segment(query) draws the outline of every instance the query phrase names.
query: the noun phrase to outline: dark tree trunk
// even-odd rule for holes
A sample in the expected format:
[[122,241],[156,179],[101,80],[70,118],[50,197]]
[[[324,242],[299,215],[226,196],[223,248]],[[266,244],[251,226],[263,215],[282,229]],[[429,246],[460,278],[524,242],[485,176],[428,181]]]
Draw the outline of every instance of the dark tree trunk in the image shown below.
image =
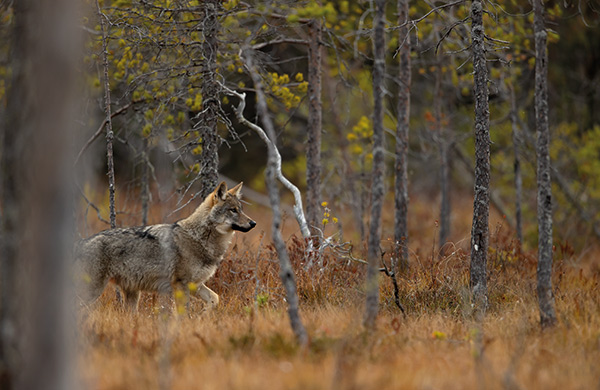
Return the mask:
[[110,222],[111,228],[116,228],[115,187],[114,161],[113,154],[113,147],[114,135],[112,126],[111,99],[109,76],[108,49],[108,33],[106,25],[105,16],[101,11],[98,1],[96,1],[97,10],[100,21],[102,36],[103,77],[104,89],[105,89],[104,100],[106,119],[105,118],[106,128],[107,172],[109,187],[109,206]]
[[313,19],[309,25],[310,36],[309,47],[308,88],[309,109],[308,120],[308,137],[306,153],[306,159],[307,190],[306,194],[307,206],[306,204],[308,224],[312,232],[314,227],[320,225],[321,181],[321,144],[322,122],[321,81],[321,50],[322,30],[321,21],[317,19]]
[[511,108],[510,115],[512,133],[512,137],[514,157],[514,173],[515,195],[515,220],[517,236],[519,243],[523,243],[522,212],[522,177],[521,173],[520,150],[521,138],[519,134],[517,115],[517,109],[514,88],[511,84],[510,89]]
[[335,127],[338,139],[340,153],[343,161],[342,176],[343,185],[346,192],[350,198],[352,213],[353,213],[354,223],[358,228],[361,242],[365,240],[365,225],[363,219],[363,215],[361,207],[360,194],[356,187],[356,174],[353,169],[351,163],[351,157],[348,148],[348,141],[346,137],[346,133],[347,129],[342,121],[338,106],[336,103],[336,90],[334,82],[327,69],[325,69],[326,80],[326,84],[328,91],[330,106],[330,112],[332,116],[332,120]]
[[142,164],[141,171],[142,169],[141,182],[141,195],[140,195],[142,207],[142,225],[145,226],[148,224],[149,200],[150,200],[149,175],[149,143],[147,138],[143,140]]
[[384,193],[384,133],[383,129],[384,99],[383,95],[385,68],[385,37],[384,32],[385,0],[375,0],[375,9],[373,39],[374,48],[373,88],[374,102],[373,125],[373,155],[371,216],[368,243],[368,265],[366,287],[366,306],[364,322],[366,328],[370,329],[374,327],[376,318],[378,312],[379,294],[378,278],[380,259],[381,221]]
[[73,302],[67,297],[70,281],[67,275],[70,264],[71,206],[69,180],[72,161],[67,149],[73,133],[74,94],[75,80],[77,74],[75,57],[79,31],[74,22],[79,18],[73,11],[77,6],[70,0],[35,1],[23,0],[14,3],[14,26],[12,38],[11,68],[13,72],[7,91],[7,105],[3,122],[0,127],[2,140],[0,154],[0,204],[2,208],[0,230],[0,388],[5,389],[67,389],[71,387],[70,340],[73,336],[69,325],[75,321],[68,317]]
[[434,102],[435,133],[437,140],[437,144],[440,156],[440,191],[441,195],[440,208],[440,217],[439,246],[441,250],[446,243],[450,234],[450,198],[449,165],[449,148],[446,131],[443,121],[442,102],[442,89],[441,85],[442,73],[442,63],[438,58],[435,83]]
[[537,185],[538,189],[537,200],[538,228],[539,232],[537,278],[537,289],[541,320],[542,328],[553,326],[557,321],[556,317],[551,277],[553,256],[552,249],[553,245],[552,230],[552,205],[550,161],[549,150],[548,107],[547,96],[547,35],[544,18],[544,6],[542,0],[534,0],[534,24],[536,59],[535,76],[535,107],[537,144],[536,148],[537,154]]
[[398,37],[400,45],[399,52],[399,85],[397,109],[398,113],[398,119],[396,132],[395,191],[395,219],[394,240],[397,247],[396,252],[397,263],[394,272],[399,271],[406,272],[409,266],[408,255],[408,226],[407,219],[409,198],[408,193],[407,155],[408,153],[409,131],[411,74],[410,43],[410,31],[408,25],[404,25],[408,22],[408,0],[398,0],[398,22],[401,27],[398,31]]
[[487,258],[489,234],[489,194],[490,172],[490,145],[489,122],[489,110],[487,78],[486,51],[485,49],[482,0],[473,0],[471,8],[472,28],[472,51],[474,71],[475,117],[475,174],[473,219],[471,237],[471,251],[470,282],[476,307],[480,313],[484,313],[487,307]]
[[279,157],[276,148],[276,132],[271,118],[268,111],[267,103],[262,84],[261,78],[255,66],[251,51],[245,51],[244,57],[252,78],[256,93],[257,103],[257,111],[260,117],[267,135],[271,143],[268,147],[268,165],[266,175],[266,182],[273,214],[272,227],[272,238],[279,258],[280,270],[280,276],[283,285],[286,291],[286,298],[288,305],[288,313],[292,329],[300,345],[307,345],[308,341],[308,335],[301,320],[299,312],[299,303],[296,284],[294,274],[285,243],[280,230],[281,223],[280,197],[276,177]]
[[202,200],[216,188],[218,181],[218,151],[221,141],[217,131],[218,117],[220,106],[219,95],[220,89],[217,79],[217,64],[219,21],[218,17],[221,0],[204,0],[204,18],[202,24],[202,31],[204,39],[202,43],[203,60],[201,93],[202,97],[202,112],[199,123],[195,126],[200,128],[202,150],[200,158],[200,196]]

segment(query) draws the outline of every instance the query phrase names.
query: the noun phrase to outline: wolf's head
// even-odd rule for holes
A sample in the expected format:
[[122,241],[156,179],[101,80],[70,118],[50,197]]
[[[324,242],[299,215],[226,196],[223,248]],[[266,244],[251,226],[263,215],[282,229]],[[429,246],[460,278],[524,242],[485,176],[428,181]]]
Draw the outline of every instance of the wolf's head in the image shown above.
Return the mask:
[[256,222],[249,217],[242,211],[241,194],[242,183],[240,183],[228,191],[224,181],[208,196],[212,203],[212,208],[210,212],[210,217],[217,226],[216,229],[221,233],[225,234],[235,230],[236,231],[247,232],[256,226]]

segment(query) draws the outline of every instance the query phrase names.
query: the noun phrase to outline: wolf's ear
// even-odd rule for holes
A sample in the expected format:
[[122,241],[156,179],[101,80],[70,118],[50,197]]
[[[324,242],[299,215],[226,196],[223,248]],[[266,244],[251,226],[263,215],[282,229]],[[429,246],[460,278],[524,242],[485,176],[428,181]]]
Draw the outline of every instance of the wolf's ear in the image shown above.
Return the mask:
[[215,190],[214,192],[214,196],[216,200],[224,200],[226,199],[227,191],[227,187],[225,181],[221,182]]
[[232,195],[237,197],[239,200],[242,197],[241,190],[243,183],[244,182],[240,182],[239,184],[229,190],[228,193]]

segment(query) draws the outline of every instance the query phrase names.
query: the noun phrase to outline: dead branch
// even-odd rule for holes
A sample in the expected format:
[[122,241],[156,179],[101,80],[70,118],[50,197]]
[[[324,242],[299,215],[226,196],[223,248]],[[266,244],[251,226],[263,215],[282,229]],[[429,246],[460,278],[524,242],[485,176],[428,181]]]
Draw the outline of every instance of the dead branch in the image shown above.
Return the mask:
[[[83,154],[96,139],[103,133],[104,129],[108,122],[108,118],[105,118],[96,131],[88,140],[83,146],[77,156],[73,165],[77,165],[80,159]],[[111,119],[121,114],[127,110],[134,103],[133,101],[115,111],[111,115]]]
[[[246,103],[245,99],[246,95],[244,92],[240,93],[222,85],[224,92],[239,99],[239,103],[235,110],[236,116],[239,122],[256,132],[270,150],[272,150],[276,158],[276,177],[294,196],[295,203],[293,207],[294,213],[302,234],[305,239],[309,239],[311,235],[306,220],[303,209],[301,193],[298,188],[283,175],[281,168],[281,156],[277,148],[261,127],[251,122],[242,115],[245,108]],[[307,240],[310,244],[310,240]]]

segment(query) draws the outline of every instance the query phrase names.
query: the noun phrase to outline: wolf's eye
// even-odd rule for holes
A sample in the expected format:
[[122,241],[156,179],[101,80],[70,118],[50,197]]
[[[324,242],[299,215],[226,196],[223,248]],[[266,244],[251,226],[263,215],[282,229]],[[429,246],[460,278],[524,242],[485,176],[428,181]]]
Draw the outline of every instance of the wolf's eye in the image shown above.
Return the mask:
[[228,210],[234,213],[237,213],[237,209],[235,208],[231,208]]

